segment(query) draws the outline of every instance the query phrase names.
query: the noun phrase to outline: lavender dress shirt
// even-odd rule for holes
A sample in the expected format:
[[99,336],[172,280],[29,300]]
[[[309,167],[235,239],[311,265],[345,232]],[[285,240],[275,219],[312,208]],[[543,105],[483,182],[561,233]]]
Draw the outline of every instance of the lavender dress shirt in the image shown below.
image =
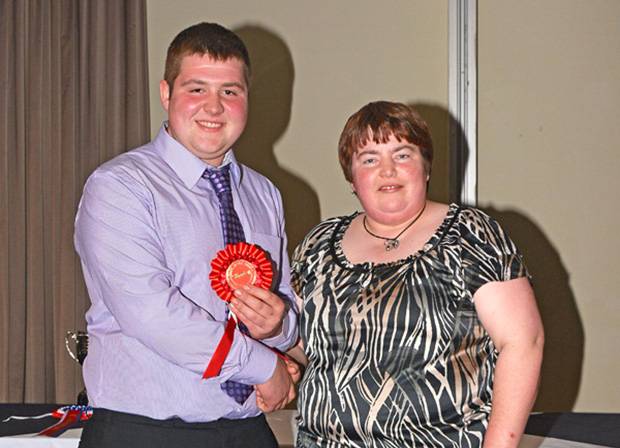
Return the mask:
[[[99,167],[87,180],[76,217],[74,242],[82,263],[83,273],[92,305],[86,315],[90,344],[83,370],[90,405],[160,419],[178,417],[189,422],[204,422],[224,418],[236,419],[259,415],[254,394],[241,406],[220,389],[220,383],[230,379],[247,384],[260,384],[269,379],[275,367],[276,355],[264,345],[236,331],[232,348],[218,377],[203,380],[201,376],[223,333],[226,319],[225,303],[215,295],[209,283],[210,262],[223,244],[217,197],[208,181],[200,177],[207,166],[167,133],[163,125],[156,138],[150,143],[121,155]],[[292,299],[281,196],[274,185],[265,177],[235,161],[230,150],[224,161],[230,164],[234,203],[248,241],[259,245],[269,252],[278,269],[276,280],[278,295]],[[261,342],[285,350],[297,340],[296,314],[292,301],[280,335]]]

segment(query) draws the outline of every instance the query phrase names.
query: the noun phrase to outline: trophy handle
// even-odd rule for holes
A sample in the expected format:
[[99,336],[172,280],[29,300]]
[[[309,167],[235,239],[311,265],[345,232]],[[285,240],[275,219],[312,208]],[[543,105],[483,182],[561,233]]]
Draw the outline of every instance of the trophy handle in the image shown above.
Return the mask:
[[[70,330],[66,332],[65,339],[65,347],[70,357],[78,363],[82,364],[87,353],[88,345],[88,333],[81,331],[72,331]],[[75,347],[77,353],[74,353],[71,348],[71,340]]]
[[70,347],[70,342],[68,341],[72,340],[77,341],[77,333],[73,331],[67,331],[65,337],[65,347],[67,351],[71,358],[77,362],[79,362],[76,355],[73,352]]

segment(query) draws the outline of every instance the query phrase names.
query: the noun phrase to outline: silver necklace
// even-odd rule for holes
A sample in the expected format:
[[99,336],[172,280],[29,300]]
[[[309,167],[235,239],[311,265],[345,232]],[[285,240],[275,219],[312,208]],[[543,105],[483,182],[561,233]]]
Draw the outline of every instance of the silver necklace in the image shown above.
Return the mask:
[[399,238],[420,218],[425,209],[426,205],[426,200],[424,204],[420,211],[412,221],[401,231],[395,237],[391,238],[378,235],[369,230],[367,223],[367,215],[364,215],[363,220],[363,226],[366,232],[370,235],[378,239],[384,240],[384,247],[386,251],[390,251],[398,248],[400,243]]

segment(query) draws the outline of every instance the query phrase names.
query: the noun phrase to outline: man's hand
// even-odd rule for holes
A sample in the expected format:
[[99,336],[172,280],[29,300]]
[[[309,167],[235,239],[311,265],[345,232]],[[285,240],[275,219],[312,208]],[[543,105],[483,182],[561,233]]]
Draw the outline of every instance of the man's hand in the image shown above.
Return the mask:
[[260,410],[264,412],[271,412],[283,408],[291,401],[295,398],[296,394],[293,380],[289,373],[287,365],[283,360],[278,357],[273,375],[267,382],[255,386],[257,403]]
[[286,306],[283,300],[272,292],[268,290],[249,285],[234,291],[235,296],[230,303],[230,308],[236,315],[247,327],[251,336],[257,340],[266,339],[280,334],[283,320],[286,314]]

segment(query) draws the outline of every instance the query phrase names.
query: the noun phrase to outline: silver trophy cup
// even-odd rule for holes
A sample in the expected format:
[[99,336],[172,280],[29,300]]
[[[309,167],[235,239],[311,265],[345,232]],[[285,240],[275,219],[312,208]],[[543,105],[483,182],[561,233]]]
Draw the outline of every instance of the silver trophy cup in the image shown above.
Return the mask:
[[[73,359],[81,365],[83,365],[84,359],[86,358],[88,350],[88,333],[81,331],[67,331],[65,337],[65,346],[67,351],[71,357]],[[77,395],[77,405],[88,405],[88,400],[86,390],[85,388]]]

